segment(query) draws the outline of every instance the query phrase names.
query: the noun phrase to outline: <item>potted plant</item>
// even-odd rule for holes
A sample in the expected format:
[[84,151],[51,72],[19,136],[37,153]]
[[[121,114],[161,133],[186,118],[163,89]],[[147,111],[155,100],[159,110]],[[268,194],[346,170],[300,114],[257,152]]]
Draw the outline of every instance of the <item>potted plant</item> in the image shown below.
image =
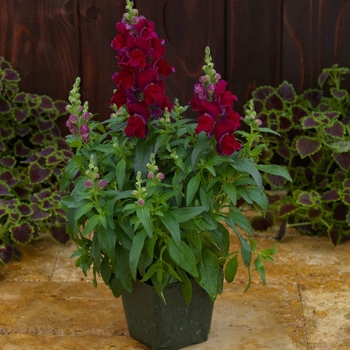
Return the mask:
[[31,242],[39,239],[44,232],[49,232],[56,241],[63,244],[67,242],[68,238],[66,231],[66,219],[59,202],[61,195],[57,190],[62,169],[72,157],[69,146],[61,136],[59,128],[55,122],[57,118],[64,115],[66,102],[58,100],[54,101],[49,97],[21,91],[18,85],[20,81],[20,75],[12,67],[10,63],[0,56],[0,115],[1,119],[0,132],[0,264],[7,264],[13,257],[20,258],[20,253],[15,245],[26,245]]
[[282,239],[286,232],[286,227],[295,227],[304,234],[319,235],[328,235],[333,245],[349,240],[350,208],[350,99],[349,92],[341,87],[341,83],[345,75],[350,73],[348,68],[340,67],[336,64],[331,67],[323,69],[318,79],[319,89],[309,89],[298,95],[292,85],[285,81],[276,88],[269,86],[263,86],[256,89],[252,94],[255,108],[263,125],[275,130],[279,135],[269,133],[264,140],[267,147],[260,157],[260,163],[267,164],[274,162],[285,167],[293,179],[293,183],[286,183],[285,179],[269,174],[264,175],[267,186],[274,190],[286,190],[286,195],[281,198],[274,196],[277,200],[269,208],[270,213],[264,217],[254,217],[252,224],[256,230],[267,228],[272,222],[272,218],[277,216],[281,219],[282,223],[278,238]]
[[[271,261],[276,248],[258,251],[256,243],[250,238],[246,241],[236,226],[251,232],[250,223],[238,208],[238,201],[254,202],[265,211],[267,202],[259,170],[289,178],[289,174],[282,168],[272,165],[257,165],[254,160],[264,147],[258,143],[262,130],[251,106],[244,120],[249,126],[250,132],[238,131],[241,118],[232,108],[236,97],[226,90],[226,83],[214,69],[209,49],[206,48],[204,74],[196,85],[191,107],[199,113],[198,121],[187,119],[182,116],[187,107],[180,106],[178,101],[171,103],[165,94],[164,78],[175,71],[163,57],[165,50],[164,41],[159,39],[154,30],[154,24],[138,14],[131,2],[127,0],[127,12],[117,26],[119,33],[112,41],[112,47],[116,49],[120,70],[112,76],[117,86],[111,101],[113,112],[111,118],[100,123],[93,120],[87,102],[81,104],[78,77],[69,96],[70,105],[66,108],[70,114],[67,124],[72,134],[67,137],[68,143],[77,151],[63,174],[61,190],[74,186],[69,196],[62,198],[62,207],[67,213],[69,234],[79,247],[72,257],[77,257],[76,264],[86,273],[91,266],[94,277],[93,284],[97,285],[96,275],[100,275],[116,297],[122,296],[129,329],[131,336],[155,349],[175,349],[207,340],[214,300],[222,292],[224,279],[231,283],[235,276],[240,254],[247,269],[250,283],[251,254],[255,254],[254,266],[265,283],[264,260]],[[227,226],[234,230],[241,245],[241,250],[230,251],[230,236]]]

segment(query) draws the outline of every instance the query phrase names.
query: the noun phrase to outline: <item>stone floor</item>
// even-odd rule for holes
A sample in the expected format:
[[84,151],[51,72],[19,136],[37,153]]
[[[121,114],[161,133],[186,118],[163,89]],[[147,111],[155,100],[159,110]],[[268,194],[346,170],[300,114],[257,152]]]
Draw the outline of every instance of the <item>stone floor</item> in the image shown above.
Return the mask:
[[[185,348],[189,350],[230,350],[234,349],[259,350],[275,349],[280,350],[298,349],[307,350],[321,350],[350,349],[350,241],[334,249],[327,238],[301,236],[291,229],[283,242],[277,244],[278,252],[273,263],[266,265],[268,283],[264,286],[260,283],[257,274],[253,274],[254,282],[248,292],[244,293],[246,278],[244,270],[240,269],[234,284],[225,284],[224,293],[218,297],[215,303],[211,332],[207,342]],[[48,236],[41,240],[22,249],[23,257],[21,261],[14,261],[5,266],[0,266],[0,349],[7,350],[23,349],[34,350],[61,350],[90,349],[139,350],[148,348],[129,337],[122,306],[121,300],[113,298],[111,292],[101,283],[96,290],[87,278],[74,265],[74,261],[69,258],[75,248],[72,243],[64,247],[55,244]],[[270,247],[274,245],[273,232],[255,237],[261,247]],[[233,244],[237,244],[233,237]]]

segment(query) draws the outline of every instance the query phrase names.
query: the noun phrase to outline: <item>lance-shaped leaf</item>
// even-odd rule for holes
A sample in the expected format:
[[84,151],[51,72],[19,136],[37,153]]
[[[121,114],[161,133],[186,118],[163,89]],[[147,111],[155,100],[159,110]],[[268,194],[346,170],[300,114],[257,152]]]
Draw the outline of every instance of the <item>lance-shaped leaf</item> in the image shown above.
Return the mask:
[[169,254],[173,261],[192,276],[197,278],[198,274],[195,258],[193,252],[189,247],[184,241],[180,241],[179,244],[175,244],[175,242],[170,238],[168,241],[168,248]]
[[208,249],[204,248],[202,251],[202,258],[199,263],[198,270],[199,275],[195,280],[208,294],[211,300],[214,301],[218,293],[218,272],[219,268],[218,259],[215,253]]
[[136,209],[137,216],[147,233],[150,238],[153,236],[153,224],[150,217],[150,211],[148,207],[144,206],[141,206]]
[[140,258],[142,249],[143,249],[145,238],[146,240],[147,234],[146,232],[147,231],[143,230],[137,233],[136,233],[134,237],[133,238],[133,243],[130,250],[129,261],[130,268],[131,274],[134,280],[136,279],[137,272],[137,268]]
[[174,241],[176,244],[180,244],[180,229],[179,224],[177,220],[174,215],[170,212],[163,210],[162,213],[163,215],[159,217],[162,222],[169,232],[172,237],[173,237]]
[[296,143],[296,148],[302,159],[313,154],[320,150],[322,146],[322,145],[317,139],[305,136],[299,136]]

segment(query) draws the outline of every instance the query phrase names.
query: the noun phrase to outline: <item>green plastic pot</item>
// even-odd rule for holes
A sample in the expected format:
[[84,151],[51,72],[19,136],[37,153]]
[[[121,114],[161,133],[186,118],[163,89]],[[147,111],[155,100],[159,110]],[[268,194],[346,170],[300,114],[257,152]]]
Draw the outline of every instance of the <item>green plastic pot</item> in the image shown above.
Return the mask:
[[182,292],[180,283],[175,283],[165,288],[163,292],[167,304],[165,304],[152,286],[147,284],[136,281],[133,285],[133,290],[131,293],[123,292],[122,299],[129,332],[132,338],[148,346],[153,350],[176,350],[194,344],[200,343],[206,341],[209,335],[213,309],[213,303],[206,292],[197,284],[192,282],[193,293],[191,303],[187,306]]

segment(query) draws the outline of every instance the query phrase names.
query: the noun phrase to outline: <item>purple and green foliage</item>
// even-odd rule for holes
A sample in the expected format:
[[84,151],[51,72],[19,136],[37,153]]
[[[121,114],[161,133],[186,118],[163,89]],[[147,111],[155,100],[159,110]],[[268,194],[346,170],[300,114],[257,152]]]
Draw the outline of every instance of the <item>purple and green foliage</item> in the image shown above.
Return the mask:
[[66,113],[64,101],[53,101],[50,97],[28,93],[20,92],[18,84],[20,80],[20,76],[3,57],[0,57],[0,116],[1,120],[0,129],[0,263],[7,263],[14,257],[19,258],[20,254],[14,244],[25,245],[34,240],[38,240],[43,232],[50,232],[53,238],[60,243],[65,243],[68,239],[65,229],[66,222],[65,214],[60,208],[59,200],[61,196],[58,190],[58,184],[62,170],[72,156],[70,148],[64,139],[60,137],[60,131],[55,122],[58,117]]
[[[272,163],[284,166],[293,178],[293,183],[288,183],[284,178],[269,174],[265,174],[265,183],[273,190],[282,189],[287,191],[287,195],[282,199],[277,200],[271,207],[283,222],[277,239],[283,239],[287,226],[294,226],[303,233],[317,235],[328,235],[332,243],[336,245],[350,238],[350,94],[340,86],[345,74],[350,73],[350,69],[334,65],[330,68],[324,69],[318,79],[320,89],[310,89],[297,96],[292,85],[285,81],[278,87],[263,86],[253,91],[253,99],[256,110],[265,127],[269,127],[280,135],[267,134],[263,141],[267,146],[260,159],[261,164],[268,164]],[[252,223],[255,229],[262,230],[271,225],[274,221],[255,218]],[[324,88],[328,84],[329,89]]]

